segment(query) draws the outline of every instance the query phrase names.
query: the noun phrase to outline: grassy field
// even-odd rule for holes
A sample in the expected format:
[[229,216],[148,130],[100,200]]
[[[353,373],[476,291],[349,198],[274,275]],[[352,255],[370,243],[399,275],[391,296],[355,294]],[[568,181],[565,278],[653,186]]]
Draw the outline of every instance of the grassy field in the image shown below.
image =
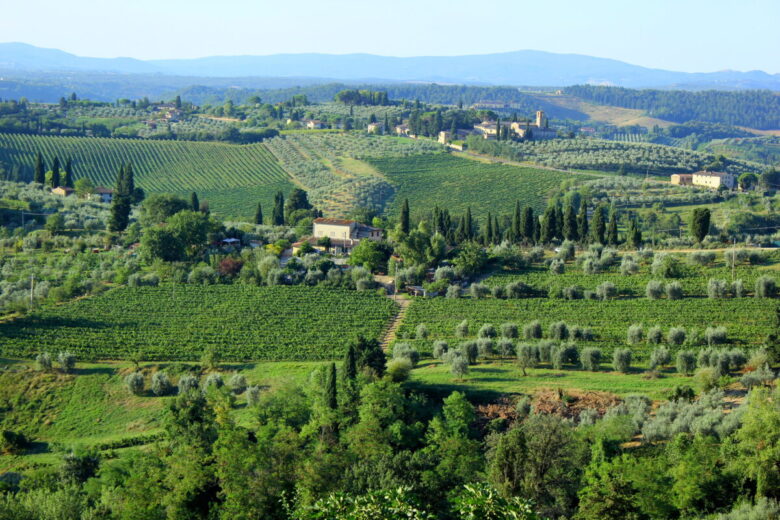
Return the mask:
[[693,385],[693,378],[676,374],[670,370],[655,379],[644,378],[640,370],[627,374],[611,371],[607,362],[601,372],[593,372],[571,369],[556,370],[546,367],[529,369],[526,377],[514,362],[506,361],[497,361],[480,363],[469,367],[469,374],[459,381],[451,375],[449,365],[436,361],[427,360],[420,363],[412,373],[408,385],[412,388],[446,396],[453,391],[460,391],[479,401],[489,401],[506,394],[530,394],[541,389],[557,389],[589,391],[605,391],[623,395],[635,393],[647,394],[651,399],[661,399],[668,398],[668,392],[678,385]]
[[12,164],[22,164],[32,172],[35,154],[41,151],[48,166],[56,155],[63,163],[68,157],[72,158],[76,177],[90,177],[97,185],[112,186],[121,163],[133,163],[136,184],[148,192],[169,192],[187,195],[192,191],[198,192],[201,200],[208,200],[214,213],[218,216],[251,218],[259,201],[266,207],[271,207],[274,193],[279,190],[289,192],[293,186],[288,176],[264,144],[238,145],[221,143],[174,141],[149,141],[129,139],[68,137],[0,134],[0,160]]
[[[423,352],[430,351],[433,340],[445,340],[455,345],[464,340],[455,337],[455,328],[463,320],[468,320],[470,327],[470,339],[474,338],[479,328],[486,323],[492,323],[498,329],[502,323],[516,323],[522,332],[523,325],[534,320],[540,320],[547,339],[549,325],[562,320],[570,326],[590,327],[595,335],[592,341],[576,341],[578,347],[596,346],[608,356],[615,347],[625,347],[628,326],[641,323],[647,328],[658,325],[666,333],[670,327],[683,327],[689,332],[694,328],[702,333],[707,326],[726,326],[730,346],[753,348],[762,345],[767,335],[774,330],[775,301],[751,298],[716,300],[702,298],[688,298],[681,300],[665,300],[629,299],[604,301],[534,298],[515,300],[489,299],[437,299],[415,299],[408,309],[406,318],[399,330],[399,337],[412,336],[419,324],[425,324],[430,332],[428,340],[409,340]],[[633,347],[636,359],[647,357],[650,347],[644,344]]]
[[444,154],[382,159],[369,159],[370,163],[386,176],[396,187],[395,199],[387,208],[387,214],[397,214],[404,199],[408,198],[412,211],[428,211],[436,205],[445,207],[455,214],[463,213],[469,205],[474,215],[483,216],[489,211],[495,214],[508,214],[512,212],[518,199],[522,205],[531,205],[538,211],[544,210],[547,195],[565,180],[571,178],[569,174],[547,170],[499,164],[487,164],[481,161],[467,159]]
[[0,355],[11,357],[31,357],[44,350],[54,352],[69,350],[81,359],[122,359],[139,350],[146,360],[197,360],[205,349],[212,348],[225,360],[312,360],[340,358],[348,342],[360,334],[373,338],[377,338],[393,313],[394,302],[375,293],[301,286],[292,287],[214,286],[180,286],[119,288],[100,296],[46,308],[23,318],[0,324]]
[[[145,444],[154,440],[155,436],[161,433],[166,407],[174,397],[170,396],[156,397],[148,390],[142,395],[136,396],[129,393],[123,382],[124,376],[135,369],[129,362],[79,363],[71,374],[37,372],[29,361],[0,359],[0,401],[3,411],[0,415],[0,430],[20,431],[34,440],[33,448],[24,456],[0,456],[0,472],[60,462],[61,451],[75,447],[96,448],[102,451],[120,453],[138,443]],[[219,371],[227,381],[233,373],[244,374],[249,385],[257,385],[266,390],[281,386],[302,384],[319,362],[261,362],[220,366]],[[182,374],[194,374],[202,379],[206,376],[197,366],[177,363],[141,364],[141,370],[145,376],[147,390],[153,373],[162,370],[168,374],[175,385]],[[238,424],[251,425],[255,419],[251,408],[246,408],[244,396],[237,396],[233,415]]]

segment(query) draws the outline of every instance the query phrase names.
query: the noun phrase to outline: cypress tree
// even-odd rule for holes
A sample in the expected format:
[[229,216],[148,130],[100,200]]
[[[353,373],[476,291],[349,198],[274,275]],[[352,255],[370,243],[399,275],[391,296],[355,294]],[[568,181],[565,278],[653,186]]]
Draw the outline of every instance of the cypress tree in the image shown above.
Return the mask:
[[284,198],[283,193],[280,191],[275,194],[274,200],[274,207],[272,215],[272,224],[276,226],[284,225]]
[[496,123],[496,140],[499,141],[501,140],[501,121],[500,117],[498,117]]
[[579,211],[577,214],[577,232],[579,239],[583,241],[583,242],[587,241],[588,235],[588,227],[587,208],[587,204],[584,197],[580,200],[580,206]]
[[554,206],[548,206],[544,214],[541,224],[541,230],[540,239],[542,243],[550,243],[556,237],[556,210]]
[[499,244],[501,241],[501,232],[499,224],[498,217],[494,215],[493,230],[493,240],[492,240],[494,244]]
[[74,186],[73,170],[72,165],[72,159],[68,158],[65,163],[64,172],[63,185],[66,187],[73,188]]
[[52,166],[51,187],[54,188],[60,186],[60,163],[58,157],[55,156]]
[[466,230],[466,225],[465,216],[461,216],[459,220],[458,226],[455,233],[455,242],[460,243],[465,242],[468,238]]
[[522,217],[521,226],[522,230],[521,234],[524,241],[530,242],[534,242],[535,236],[535,220],[534,215],[533,208],[527,205],[524,209]]
[[325,405],[332,410],[336,410],[338,406],[337,393],[337,385],[336,368],[335,363],[331,363],[329,367],[326,382]]
[[471,213],[470,206],[467,206],[464,225],[467,239],[474,239],[474,233],[473,222]]
[[522,213],[519,200],[516,203],[512,221],[511,238],[512,242],[517,242],[521,240],[522,236],[522,229],[521,225],[522,221]]
[[695,208],[691,216],[690,225],[690,233],[699,244],[706,236],[709,230],[711,215],[710,210],[706,208]]
[[578,239],[578,226],[577,217],[573,203],[572,201],[567,206],[563,216],[563,231],[562,229],[563,239],[575,241]]
[[[125,230],[129,222],[129,216],[131,209],[131,196],[127,189],[128,185],[128,181],[127,177],[128,171],[123,165],[118,174],[115,189],[115,193],[112,202],[109,221],[109,230],[113,232],[120,232]],[[132,170],[130,174],[132,177]]]
[[355,350],[354,346],[350,344],[346,353],[345,358],[343,364],[343,377],[348,380],[354,380],[357,376],[357,363]]
[[591,221],[592,230],[591,231],[592,241],[596,243],[603,244],[605,243],[606,224],[603,205],[599,205],[594,210]]
[[610,209],[609,216],[609,220],[607,228],[607,234],[606,238],[609,245],[617,245],[619,241],[618,234],[617,221],[617,217],[615,208],[614,207]]
[[255,224],[260,225],[264,224],[263,223],[263,217],[262,206],[260,202],[258,202],[255,215]]
[[200,210],[200,205],[197,193],[192,191],[191,196],[191,207],[192,211],[196,211],[196,212]]
[[36,155],[34,178],[34,183],[45,184],[45,164],[42,155],[39,151]]
[[558,203],[555,206],[555,237],[559,238],[563,238],[563,222],[564,224],[563,216],[563,212],[561,207]]
[[401,229],[402,233],[408,234],[410,230],[410,211],[409,206],[408,199],[404,199],[404,202],[402,207],[400,219]]
[[634,249],[638,249],[642,243],[642,233],[640,228],[634,216],[629,219],[628,226],[627,239],[630,244]]
[[486,228],[483,237],[483,244],[488,245],[492,242],[493,236],[493,225],[492,218],[490,212],[488,212]]

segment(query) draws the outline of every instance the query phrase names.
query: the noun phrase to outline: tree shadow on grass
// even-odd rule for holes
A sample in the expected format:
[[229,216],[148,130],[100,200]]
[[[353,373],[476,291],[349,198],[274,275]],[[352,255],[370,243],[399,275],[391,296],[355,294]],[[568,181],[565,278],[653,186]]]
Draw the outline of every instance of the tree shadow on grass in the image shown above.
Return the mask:
[[420,393],[434,400],[440,401],[456,391],[464,393],[468,398],[472,402],[480,404],[495,402],[508,393],[484,389],[478,389],[470,386],[471,381],[467,379],[459,383],[454,381],[452,384],[444,383],[434,384],[415,381],[408,381],[405,386],[412,390]]

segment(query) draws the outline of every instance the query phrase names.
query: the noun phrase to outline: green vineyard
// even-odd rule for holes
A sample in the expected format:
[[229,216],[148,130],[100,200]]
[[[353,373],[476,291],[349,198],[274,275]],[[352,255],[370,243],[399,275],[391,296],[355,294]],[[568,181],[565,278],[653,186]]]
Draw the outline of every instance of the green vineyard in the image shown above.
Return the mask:
[[211,286],[171,285],[171,286],[114,289],[104,295],[42,310],[15,321],[0,324],[0,355],[8,357],[31,357],[42,351],[57,352],[67,350],[82,359],[126,359],[130,354],[140,351],[147,360],[197,360],[206,349],[215,349],[222,360],[318,360],[339,358],[350,341],[360,334],[370,338],[377,338],[392,315],[395,303],[374,293],[324,288],[296,287]]
[[287,192],[293,188],[288,176],[264,144],[240,145],[206,142],[166,141],[149,141],[128,139],[40,136],[17,134],[0,134],[0,161],[10,164],[19,164],[31,170],[36,152],[42,153],[49,166],[56,155],[62,161],[72,157],[76,178],[87,176],[98,185],[113,186],[118,169],[122,163],[132,163],[137,185],[149,192],[170,192],[184,195],[192,191],[198,192],[201,200],[208,200],[214,213],[224,217],[248,217],[252,215],[258,201],[269,207],[276,190]]
[[[426,342],[417,342],[421,351],[431,350],[431,341],[442,340],[455,344],[463,340],[456,338],[455,328],[463,320],[469,321],[470,339],[484,323],[491,323],[497,327],[506,322],[516,323],[521,331],[523,325],[535,320],[540,320],[546,337],[548,328],[553,322],[563,321],[571,326],[590,327],[595,336],[591,341],[577,341],[578,347],[593,346],[602,348],[606,353],[611,353],[614,348],[625,347],[628,327],[636,323],[646,327],[661,326],[665,334],[670,327],[684,327],[689,334],[694,328],[702,333],[707,326],[726,326],[730,345],[746,348],[760,347],[774,328],[774,305],[763,299],[745,298],[722,300],[698,298],[678,300],[655,300],[637,299],[602,301],[576,300],[572,301],[537,298],[518,300],[484,299],[436,299],[416,299],[409,308],[405,321],[399,332],[400,336],[414,333],[418,324],[425,323],[431,335]],[[632,347],[638,359],[644,358],[652,347],[644,344]]]

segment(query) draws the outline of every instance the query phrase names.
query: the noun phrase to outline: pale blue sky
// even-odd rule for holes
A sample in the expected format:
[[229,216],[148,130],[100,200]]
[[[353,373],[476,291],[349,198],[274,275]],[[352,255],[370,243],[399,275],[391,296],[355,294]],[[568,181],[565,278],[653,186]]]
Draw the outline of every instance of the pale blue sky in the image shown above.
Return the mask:
[[0,41],[19,41],[45,47],[58,48],[79,55],[101,57],[130,56],[143,59],[186,58],[214,55],[296,53],[301,52],[347,53],[358,52],[398,56],[474,54],[529,49],[590,55],[616,59],[643,66],[694,72],[728,69],[743,70],[759,69],[780,74],[780,0],[389,0],[385,2],[362,0],[66,0],[5,0],[0,19]]

